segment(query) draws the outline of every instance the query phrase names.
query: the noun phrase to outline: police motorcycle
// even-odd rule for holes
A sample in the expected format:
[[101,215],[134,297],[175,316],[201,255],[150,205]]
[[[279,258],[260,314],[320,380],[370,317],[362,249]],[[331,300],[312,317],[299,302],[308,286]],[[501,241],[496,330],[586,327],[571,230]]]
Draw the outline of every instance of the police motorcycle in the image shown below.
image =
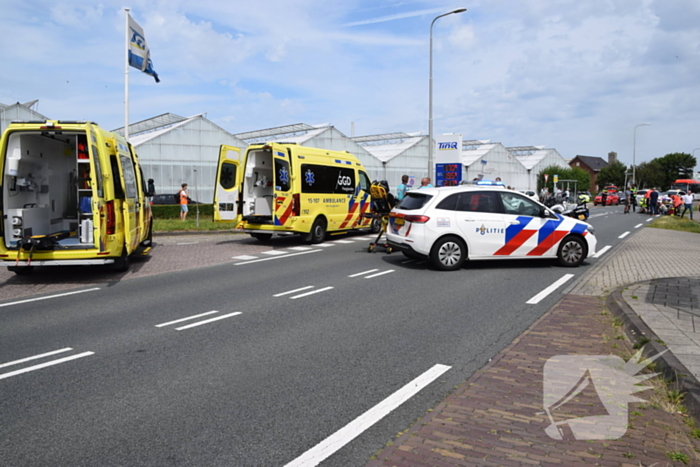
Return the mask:
[[589,218],[590,213],[585,202],[578,202],[580,203],[567,205],[565,204],[557,204],[553,205],[550,209],[555,212],[561,215],[585,221]]

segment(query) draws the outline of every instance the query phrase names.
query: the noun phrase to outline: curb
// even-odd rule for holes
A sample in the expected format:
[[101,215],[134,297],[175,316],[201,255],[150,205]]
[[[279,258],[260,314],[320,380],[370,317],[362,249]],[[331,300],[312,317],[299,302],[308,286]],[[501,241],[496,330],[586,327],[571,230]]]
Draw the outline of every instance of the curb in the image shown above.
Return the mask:
[[[643,347],[642,354],[645,358],[659,354],[669,349],[657,342],[658,337],[644,322],[622,297],[622,290],[630,285],[645,284],[650,281],[643,281],[633,284],[624,285],[618,288],[607,297],[606,304],[613,314],[622,320],[625,332],[630,340],[635,344],[641,341],[641,336],[649,340]],[[693,377],[691,372],[683,365],[671,351],[667,351],[655,361],[659,373],[663,375],[664,379],[676,381],[678,385],[678,389],[685,393],[684,404],[691,416],[696,419],[700,419],[700,383]]]
[[201,231],[153,231],[154,236],[174,236],[197,235],[206,235],[229,234],[243,234],[243,232],[237,232],[233,229],[229,230],[223,230]]

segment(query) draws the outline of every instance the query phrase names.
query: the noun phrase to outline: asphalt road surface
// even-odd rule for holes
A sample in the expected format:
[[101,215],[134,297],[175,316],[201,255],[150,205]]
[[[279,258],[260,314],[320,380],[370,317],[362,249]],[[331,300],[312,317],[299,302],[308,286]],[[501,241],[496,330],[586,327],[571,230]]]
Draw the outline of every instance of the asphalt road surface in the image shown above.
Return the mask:
[[[306,245],[297,239],[281,239],[264,246],[248,238],[215,236],[158,238],[151,259],[135,266],[136,272],[114,278],[104,271],[43,268],[31,279],[1,275],[0,330],[0,455],[3,465],[23,466],[168,465],[246,466],[320,465],[362,466],[372,455],[487,362],[542,315],[600,259],[591,257],[580,268],[563,268],[550,261],[512,260],[468,263],[461,271],[441,272],[398,253],[366,252],[370,236],[340,236],[321,245]],[[622,206],[591,209],[600,255],[613,254],[616,246],[647,224],[648,216],[622,214]],[[195,255],[201,261],[191,264],[167,259],[168,254],[180,259]]]

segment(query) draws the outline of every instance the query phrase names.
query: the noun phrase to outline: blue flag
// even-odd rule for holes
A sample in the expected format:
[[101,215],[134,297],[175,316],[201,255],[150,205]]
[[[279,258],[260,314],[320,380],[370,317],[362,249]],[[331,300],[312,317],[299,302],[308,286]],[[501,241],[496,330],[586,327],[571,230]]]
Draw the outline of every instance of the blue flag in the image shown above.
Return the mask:
[[153,64],[150,58],[150,52],[142,28],[129,15],[128,19],[130,32],[129,48],[128,55],[129,65],[140,70],[141,71],[154,77],[156,83],[160,82],[159,78],[153,67]]

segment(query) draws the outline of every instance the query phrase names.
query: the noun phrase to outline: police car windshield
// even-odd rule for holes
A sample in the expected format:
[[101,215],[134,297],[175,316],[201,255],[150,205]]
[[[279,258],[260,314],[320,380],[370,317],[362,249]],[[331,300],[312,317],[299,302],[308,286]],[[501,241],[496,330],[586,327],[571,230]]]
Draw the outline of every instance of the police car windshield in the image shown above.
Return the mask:
[[433,196],[418,192],[408,192],[397,207],[403,210],[414,210],[421,209],[427,202]]

